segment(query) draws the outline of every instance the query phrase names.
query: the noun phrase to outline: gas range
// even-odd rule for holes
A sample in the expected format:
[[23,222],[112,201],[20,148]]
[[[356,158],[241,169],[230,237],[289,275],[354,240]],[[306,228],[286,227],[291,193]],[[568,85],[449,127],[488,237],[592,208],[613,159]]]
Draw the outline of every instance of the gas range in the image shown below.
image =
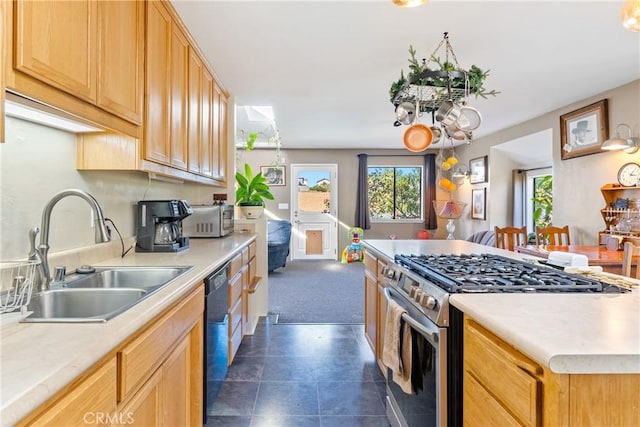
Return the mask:
[[402,254],[395,256],[395,264],[389,264],[383,271],[387,286],[391,286],[401,291],[408,300],[433,322],[441,326],[449,326],[449,313],[448,296],[454,293],[621,293],[621,288],[576,274],[572,274],[547,266],[491,254],[433,254],[423,255]]

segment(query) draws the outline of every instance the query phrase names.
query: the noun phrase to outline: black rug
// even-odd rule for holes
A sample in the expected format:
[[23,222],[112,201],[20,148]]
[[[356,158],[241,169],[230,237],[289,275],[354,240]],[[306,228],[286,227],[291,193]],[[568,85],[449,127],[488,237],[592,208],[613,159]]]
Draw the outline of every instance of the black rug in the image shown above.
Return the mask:
[[338,261],[320,260],[289,261],[285,268],[279,268],[269,274],[269,313],[277,316],[277,323],[298,323],[355,324],[363,323],[364,299],[364,263],[343,264]]

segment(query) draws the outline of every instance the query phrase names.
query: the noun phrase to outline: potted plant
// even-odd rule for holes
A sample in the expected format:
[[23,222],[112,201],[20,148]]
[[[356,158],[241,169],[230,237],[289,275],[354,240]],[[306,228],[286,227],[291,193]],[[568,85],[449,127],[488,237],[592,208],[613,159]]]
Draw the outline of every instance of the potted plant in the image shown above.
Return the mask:
[[[389,93],[391,102],[398,102],[397,96],[404,88],[408,81],[413,85],[447,89],[449,82],[452,89],[467,89],[470,94],[484,98],[488,96],[495,96],[500,92],[493,90],[486,90],[483,85],[485,80],[489,76],[489,71],[485,71],[474,65],[468,70],[463,69],[456,64],[449,61],[443,61],[438,57],[432,54],[427,62],[426,58],[419,61],[416,57],[416,51],[410,44],[409,51],[409,73],[405,76],[404,71],[401,69],[400,78],[391,85]],[[468,82],[464,77],[468,77]],[[468,87],[464,86],[468,83]]]
[[235,196],[237,204],[241,213],[245,218],[250,219],[258,218],[262,215],[264,208],[264,199],[272,200],[275,198],[269,190],[269,186],[266,183],[266,179],[260,171],[255,176],[249,164],[244,163],[244,175],[241,171],[236,172],[235,178],[238,185]]

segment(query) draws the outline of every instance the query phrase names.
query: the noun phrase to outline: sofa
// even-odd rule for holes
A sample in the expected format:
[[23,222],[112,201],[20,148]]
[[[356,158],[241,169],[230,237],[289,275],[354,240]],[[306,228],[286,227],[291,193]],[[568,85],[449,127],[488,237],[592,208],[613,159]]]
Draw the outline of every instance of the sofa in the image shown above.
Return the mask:
[[290,222],[286,220],[269,220],[267,224],[268,261],[268,271],[271,272],[278,268],[286,266],[286,261],[290,251],[291,230],[292,226]]

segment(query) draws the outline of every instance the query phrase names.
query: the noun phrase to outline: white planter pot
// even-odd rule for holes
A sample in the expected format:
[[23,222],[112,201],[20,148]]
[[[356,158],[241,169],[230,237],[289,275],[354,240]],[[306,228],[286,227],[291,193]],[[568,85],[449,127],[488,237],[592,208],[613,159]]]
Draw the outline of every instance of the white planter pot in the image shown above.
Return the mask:
[[247,219],[256,219],[261,217],[265,208],[262,206],[239,206],[240,213]]

